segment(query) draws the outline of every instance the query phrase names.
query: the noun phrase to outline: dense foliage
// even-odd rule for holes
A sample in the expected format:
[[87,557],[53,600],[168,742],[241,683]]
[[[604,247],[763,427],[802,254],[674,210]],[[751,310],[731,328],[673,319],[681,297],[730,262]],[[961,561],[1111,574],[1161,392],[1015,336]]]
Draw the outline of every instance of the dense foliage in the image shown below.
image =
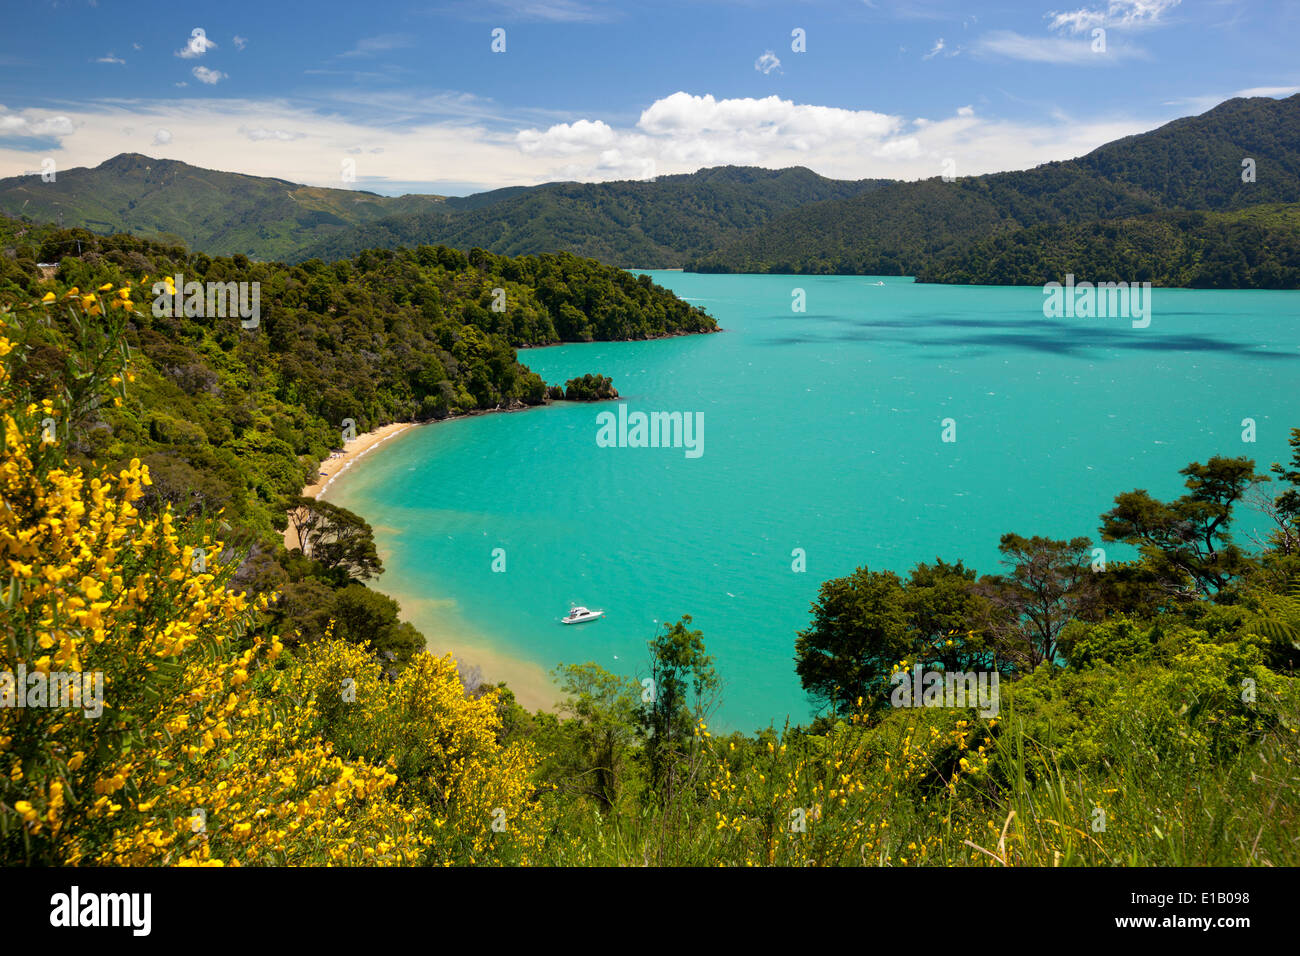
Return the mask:
[[565,383],[563,397],[570,401],[597,401],[618,398],[618,394],[609,377],[591,374],[587,374],[569,380]]
[[917,274],[917,281],[967,284],[1038,285],[1053,281],[1064,282],[1068,273],[1080,281],[1148,282],[1162,287],[1300,289],[1300,204],[1262,205],[1234,213],[1160,213],[1138,218],[1054,223],[1003,232],[971,243],[950,256],[928,262]]

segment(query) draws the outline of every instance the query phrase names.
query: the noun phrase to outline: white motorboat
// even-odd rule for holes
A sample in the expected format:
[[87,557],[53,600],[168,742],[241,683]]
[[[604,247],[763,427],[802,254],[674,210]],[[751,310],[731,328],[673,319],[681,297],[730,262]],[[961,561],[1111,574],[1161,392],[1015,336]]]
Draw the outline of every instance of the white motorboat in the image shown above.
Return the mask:
[[569,625],[583,623],[597,619],[603,616],[604,611],[600,610],[593,611],[581,606],[574,606],[571,610],[568,616],[562,619],[562,623]]

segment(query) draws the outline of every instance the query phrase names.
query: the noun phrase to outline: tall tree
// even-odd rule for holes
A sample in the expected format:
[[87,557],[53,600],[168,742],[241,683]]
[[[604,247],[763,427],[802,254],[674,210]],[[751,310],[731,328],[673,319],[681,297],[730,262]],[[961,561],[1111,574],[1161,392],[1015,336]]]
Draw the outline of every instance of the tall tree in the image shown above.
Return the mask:
[[1249,558],[1233,542],[1229,532],[1233,506],[1255,485],[1269,478],[1255,473],[1255,462],[1247,457],[1214,456],[1205,464],[1193,463],[1181,470],[1188,493],[1168,503],[1154,499],[1144,488],[1117,495],[1114,508],[1102,516],[1101,535],[1105,541],[1122,541],[1137,548],[1168,590],[1184,597],[1214,596],[1251,565]]
[[908,619],[901,579],[891,571],[874,572],[863,566],[850,575],[822,583],[817,601],[812,607],[812,626],[798,634],[795,644],[796,671],[806,692],[816,701],[842,715],[852,711],[860,697],[866,707],[882,706],[888,699],[887,690],[892,666],[909,655],[914,646],[908,631]]
[[1001,537],[999,548],[1009,572],[984,578],[991,604],[1001,612],[991,629],[991,639],[1000,656],[1008,659],[1019,669],[1032,670],[1044,662],[1054,663],[1058,655],[1060,632],[1070,621],[1086,613],[1096,596],[1096,578],[1092,568],[1091,541],[1084,536],[1062,541],[1040,536],[1029,538],[1009,532]]
[[619,801],[630,747],[636,734],[641,687],[629,679],[610,673],[593,662],[563,666],[554,672],[566,696],[558,709],[569,718],[561,725],[569,744],[566,750],[574,759],[575,765],[567,768],[563,775],[574,789],[593,798],[606,810],[613,809]]
[[677,762],[684,756],[697,722],[704,719],[716,703],[721,684],[713,665],[713,659],[705,650],[702,631],[690,629],[691,615],[684,615],[677,623],[664,625],[664,630],[648,642],[651,658],[651,671],[648,685],[644,683],[639,718],[641,730],[645,738],[645,752],[651,791],[665,798],[673,788],[672,772]]

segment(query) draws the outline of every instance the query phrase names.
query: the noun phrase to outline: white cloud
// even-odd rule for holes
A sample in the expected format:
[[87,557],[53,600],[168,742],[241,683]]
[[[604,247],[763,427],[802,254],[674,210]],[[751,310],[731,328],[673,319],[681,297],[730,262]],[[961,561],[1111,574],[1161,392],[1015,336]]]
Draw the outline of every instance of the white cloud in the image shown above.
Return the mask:
[[1300,86],[1267,86],[1263,87],[1256,87],[1240,90],[1231,95],[1234,97],[1287,97],[1300,92]]
[[193,75],[202,83],[209,85],[216,85],[220,80],[229,77],[225,73],[202,66],[195,66],[192,71]]
[[1158,25],[1166,12],[1179,5],[1180,0],[1111,0],[1105,8],[1082,8],[1069,12],[1053,12],[1048,15],[1051,19],[1048,28],[1077,34],[1088,32],[1097,27],[1120,30],[1154,26]]
[[956,157],[964,175],[1027,167],[1051,160],[1076,157],[1110,140],[1159,125],[1123,119],[1080,122],[1076,117],[1058,116],[1047,123],[1023,124],[981,119],[970,105],[959,107],[952,116],[940,120],[911,119],[865,110],[851,110],[797,103],[777,97],[724,99],[677,92],[650,105],[632,129],[611,127],[601,121],[584,129],[581,121],[520,133],[515,142],[532,157],[564,156],[563,179],[607,180],[615,169],[653,169],[659,174],[692,171],[702,166],[734,164],[776,167],[807,165],[824,175],[840,178],[883,177],[913,179],[939,175],[944,157]]
[[0,106],[0,136],[8,135],[17,136],[43,136],[62,137],[71,134],[75,128],[73,120],[63,114],[49,115],[33,115],[32,110],[21,113],[9,112]]
[[1047,14],[1049,35],[1029,36],[1010,30],[997,30],[984,33],[975,43],[975,52],[980,55],[1059,65],[1110,65],[1120,60],[1147,56],[1141,48],[1112,38],[1107,35],[1168,24],[1165,14],[1180,4],[1181,0],[1110,0],[1105,5]]
[[766,75],[780,68],[781,62],[771,50],[767,50],[756,60],[754,66],[756,70]]
[[567,123],[555,125],[543,132],[535,129],[522,130],[516,137],[519,146],[525,153],[557,156],[570,155],[587,150],[604,148],[613,144],[616,138],[614,130],[601,120],[590,121],[583,119],[571,124]]
[[945,40],[941,37],[936,42],[930,51],[921,58],[924,60],[928,60],[939,54],[945,47]]
[[[418,190],[435,169],[440,180],[489,188],[563,180],[598,181],[691,172],[705,165],[740,164],[779,168],[801,164],[831,178],[930,178],[940,174],[944,158],[953,157],[962,176],[1031,166],[1081,155],[1106,142],[1157,127],[1187,111],[1174,106],[1159,115],[1056,115],[1019,123],[985,117],[964,106],[936,119],[798,103],[776,96],[731,99],[677,92],[650,103],[635,121],[623,125],[604,118],[567,116],[558,121],[506,110],[488,100],[451,93],[419,97],[409,102],[372,95],[372,110],[353,119],[336,108],[312,108],[296,101],[225,98],[99,101],[55,115],[0,110],[0,177],[30,168],[30,147],[5,144],[37,132],[60,136],[60,147],[49,150],[62,168],[97,165],[116,153],[140,150],[140,138],[122,133],[124,127],[156,131],[154,142],[167,156],[196,165],[318,185],[339,186],[339,160],[353,148],[369,154],[357,188]],[[251,142],[274,144],[274,148],[249,149]],[[343,89],[338,102],[347,97],[363,95]]]
[[1210,109],[1228,99],[1246,97],[1268,97],[1272,98],[1287,97],[1300,92],[1300,86],[1262,86],[1243,89],[1230,93],[1204,94],[1167,101],[1165,105],[1177,106],[1198,114]]
[[126,62],[124,59],[116,57],[113,52],[110,51],[107,55],[96,59],[94,62],[110,64],[120,64],[124,65]]
[[206,36],[205,28],[195,27],[183,48],[175,52],[175,56],[189,59],[203,56],[209,50],[217,48],[217,44]]
[[618,15],[618,11],[602,1],[584,2],[578,0],[459,0],[444,6],[446,10],[460,13],[467,18],[479,20],[495,18],[504,15],[515,19],[560,22],[594,22],[612,19]]
[[241,51],[247,46],[247,38],[237,35],[235,35],[232,39],[233,44],[235,45],[236,49]]

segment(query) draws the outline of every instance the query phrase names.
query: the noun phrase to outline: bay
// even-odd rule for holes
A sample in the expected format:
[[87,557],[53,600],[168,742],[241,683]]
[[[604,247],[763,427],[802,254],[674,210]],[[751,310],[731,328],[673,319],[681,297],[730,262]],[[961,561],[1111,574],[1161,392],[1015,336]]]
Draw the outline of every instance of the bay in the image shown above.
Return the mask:
[[[395,596],[434,650],[450,649],[535,699],[546,692],[544,674],[557,664],[589,661],[639,680],[648,672],[645,642],[661,623],[691,614],[725,684],[714,728],[747,730],[807,720],[812,712],[794,674],[793,645],[821,582],[862,565],[904,573],[918,561],[962,559],[982,573],[996,572],[1001,533],[1097,536],[1098,517],[1121,491],[1142,487],[1163,498],[1182,493],[1181,467],[1217,454],[1253,456],[1261,466],[1288,459],[1288,429],[1299,424],[1300,293],[1154,289],[1150,326],[1136,329],[1126,318],[1045,318],[1042,289],[919,285],[898,277],[716,276],[656,271],[651,278],[713,314],[726,332],[644,342],[579,344],[522,351],[519,359],[552,383],[591,371],[612,376],[628,411],[702,413],[703,455],[689,458],[684,448],[599,448],[597,415],[618,405],[561,403],[525,412],[478,416],[407,430],[337,480],[327,496],[371,521],[387,568],[377,587]],[[558,623],[572,602],[607,611],[605,619],[576,627]],[[1244,419],[1255,421],[1256,442],[1243,442]],[[796,571],[798,548],[806,557],[806,571]],[[791,311],[802,289],[806,312]]]

